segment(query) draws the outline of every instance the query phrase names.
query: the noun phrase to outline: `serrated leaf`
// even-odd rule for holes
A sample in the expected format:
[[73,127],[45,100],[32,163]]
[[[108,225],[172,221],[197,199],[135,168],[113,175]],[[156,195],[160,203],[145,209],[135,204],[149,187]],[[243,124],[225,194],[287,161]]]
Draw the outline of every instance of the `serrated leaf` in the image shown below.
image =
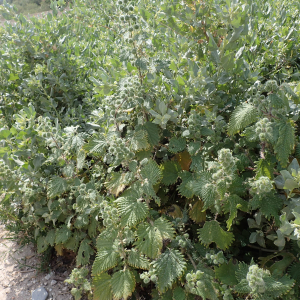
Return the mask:
[[116,196],[117,196],[124,190],[126,186],[125,187],[124,181],[126,173],[116,172],[112,172],[110,176],[108,181],[105,183],[110,192]]
[[235,273],[236,278],[238,282],[239,282],[246,278],[247,274],[249,270],[249,266],[246,263],[242,262],[238,264],[237,269]]
[[94,216],[91,216],[90,221],[88,227],[88,233],[90,237],[95,237],[97,232],[97,230],[99,223]]
[[68,190],[68,185],[67,180],[61,177],[53,177],[50,181],[48,186],[47,189],[47,193],[49,198],[53,198],[56,196],[60,195]]
[[146,130],[137,130],[139,131],[135,131],[131,139],[131,149],[134,151],[148,150],[150,148],[150,144],[148,142],[148,135]]
[[55,242],[55,229],[52,229],[48,231],[46,236],[45,239],[46,242],[53,247]]
[[170,152],[175,153],[181,152],[185,149],[186,145],[186,140],[183,138],[176,138],[174,137],[170,139],[169,144],[169,148],[168,148]]
[[197,223],[201,223],[205,221],[206,219],[206,213],[207,212],[203,211],[203,206],[204,204],[202,200],[199,200],[195,202],[192,207],[189,211],[189,215],[192,220]]
[[224,231],[220,226],[218,222],[214,220],[213,221],[209,221],[205,222],[203,228],[198,229],[199,240],[205,245],[207,246],[211,244],[213,241],[216,245],[218,249],[219,248],[223,250],[227,249],[232,243],[234,239],[234,237],[233,233]]
[[113,246],[118,236],[118,232],[115,228],[114,230],[104,230],[98,237],[96,243],[97,249],[100,250],[104,249],[108,250],[112,249]]
[[93,279],[93,300],[112,300],[113,298],[113,296],[111,286],[111,276],[105,273],[102,273],[102,274],[94,276]]
[[160,139],[160,130],[157,124],[155,124],[151,122],[146,122],[143,126],[143,127],[146,131],[148,136],[148,141],[149,143],[152,147],[158,144]]
[[68,225],[63,225],[58,229],[56,230],[55,243],[57,244],[64,243],[70,238],[72,234],[71,230],[66,226]]
[[177,181],[178,175],[181,170],[181,169],[178,163],[177,162],[167,161],[162,165],[161,164],[162,174],[162,180],[163,184],[168,185],[173,184]]
[[283,121],[279,124],[279,136],[274,148],[275,153],[277,158],[280,162],[280,163],[283,168],[287,166],[288,162],[288,159],[294,147],[295,143],[295,131],[294,127],[291,122]]
[[145,223],[140,224],[137,230],[138,239],[135,244],[142,254],[144,254],[151,258],[156,258],[160,254],[163,244],[163,239],[173,239],[174,235],[174,229],[169,221],[166,220],[161,217],[153,222],[153,224]]
[[275,108],[281,108],[285,107],[287,103],[286,102],[285,100],[281,98],[275,93],[272,93],[268,95],[267,98],[270,102],[272,107]]
[[186,299],[186,295],[184,289],[178,286],[178,287],[175,288],[173,292],[173,299],[171,300],[184,300]]
[[154,269],[156,274],[158,278],[157,283],[157,287],[159,292],[163,293],[167,288],[171,287],[175,280],[180,277],[183,273],[186,267],[186,262],[182,254],[178,250],[172,249],[167,249],[153,264]]
[[190,142],[188,145],[188,151],[190,155],[195,156],[197,153],[201,148],[201,142]]
[[141,269],[148,270],[150,266],[148,259],[144,256],[139,253],[139,252],[134,249],[133,249],[129,251],[128,256],[128,264],[132,266],[133,267]]
[[121,225],[122,227],[129,226],[133,226],[143,219],[148,215],[149,208],[147,204],[146,203],[141,201],[135,193],[132,193],[132,194],[125,197],[121,197],[116,200],[115,202],[117,203],[118,211],[121,217]]
[[190,166],[190,170],[196,172],[202,172],[204,168],[204,162],[203,155],[202,153],[198,153],[196,156],[192,156],[192,158],[191,156],[192,162]]
[[83,168],[85,160],[86,154],[84,150],[82,149],[78,151],[77,156],[77,169],[80,170]]
[[37,249],[38,253],[41,253],[47,250],[49,244],[45,241],[45,236],[39,236],[37,239]]
[[162,175],[162,173],[159,167],[155,161],[151,160],[149,160],[147,164],[144,166],[143,167],[141,171],[141,174],[144,179],[146,179],[153,185],[157,184],[161,179]]
[[248,202],[247,202],[236,195],[230,195],[226,200],[226,201],[223,206],[223,209],[224,213],[229,213],[229,217],[226,222],[228,230],[230,230],[233,221],[237,216],[238,209],[239,210],[246,212],[248,211]]
[[130,270],[126,269],[127,270],[121,270],[113,274],[112,278],[111,279],[111,284],[112,290],[114,297],[118,299],[122,299],[126,300],[131,295],[135,288],[136,283],[135,282],[135,278],[133,274]]
[[93,153],[102,156],[105,154],[107,146],[107,143],[105,137],[102,135],[96,135],[91,138],[88,143],[83,146],[83,149],[87,151],[89,152],[87,153]]
[[94,254],[94,251],[89,244],[91,243],[91,240],[87,239],[84,239],[81,243],[79,248],[78,251],[76,259],[76,264],[77,266],[84,265],[88,264],[90,261],[90,256]]
[[221,281],[222,284],[225,284],[231,286],[236,285],[238,282],[235,275],[236,270],[237,272],[238,266],[237,264],[233,264],[233,261],[231,260],[227,263],[223,264],[218,267],[215,267],[215,274],[217,279]]
[[258,120],[258,112],[256,108],[252,105],[248,103],[243,103],[243,104],[237,107],[232,114],[228,125],[228,133],[229,135],[233,135],[239,132],[251,124]]
[[192,198],[194,194],[193,183],[194,185],[194,177],[192,173],[186,171],[182,171],[179,175],[180,175],[182,182],[177,188],[178,190],[181,195],[187,198]]
[[79,242],[81,242],[81,239],[77,238],[79,237],[73,234],[68,240],[66,243],[64,243],[65,248],[71,250],[76,253],[77,253],[78,248],[79,246]]
[[256,163],[256,167],[255,169],[256,173],[256,177],[255,178],[257,179],[262,176],[265,176],[272,180],[274,178],[273,174],[274,170],[274,165],[275,165],[267,156],[266,159],[261,159]]
[[120,257],[119,253],[112,248],[108,249],[102,249],[98,250],[92,269],[92,274],[93,276],[101,274],[101,273],[114,267],[117,265],[118,259]]

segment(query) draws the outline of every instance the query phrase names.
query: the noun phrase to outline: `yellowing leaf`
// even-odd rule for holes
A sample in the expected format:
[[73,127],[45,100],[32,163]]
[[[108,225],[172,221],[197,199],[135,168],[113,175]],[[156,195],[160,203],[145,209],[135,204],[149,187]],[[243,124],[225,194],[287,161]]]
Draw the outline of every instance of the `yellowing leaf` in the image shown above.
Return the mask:
[[182,151],[184,152],[177,153],[174,157],[174,161],[175,159],[179,164],[182,170],[188,171],[190,167],[191,162],[192,162],[190,154],[186,151]]
[[197,202],[195,202],[189,212],[189,215],[192,220],[197,223],[200,223],[205,221],[206,219],[206,212],[201,210],[203,210],[203,205],[204,205],[203,201],[199,199]]
[[59,256],[63,256],[63,254],[64,246],[61,244],[56,244],[55,246],[56,254]]
[[182,218],[183,215],[182,212],[181,208],[178,205],[174,204],[171,206],[170,206],[168,210],[167,209],[168,214],[174,218]]

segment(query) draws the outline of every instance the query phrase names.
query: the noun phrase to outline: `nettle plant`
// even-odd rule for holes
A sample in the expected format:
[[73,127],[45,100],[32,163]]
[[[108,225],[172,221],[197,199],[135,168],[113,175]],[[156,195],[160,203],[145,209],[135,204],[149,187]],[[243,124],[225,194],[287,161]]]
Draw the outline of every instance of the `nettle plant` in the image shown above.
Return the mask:
[[[17,26],[7,25],[1,32],[6,50],[1,49],[1,88],[1,188],[5,194],[1,204],[1,216],[7,220],[17,220],[22,227],[34,234],[39,254],[54,248],[59,256],[70,250],[76,255],[76,266],[69,281],[74,284],[73,294],[78,299],[91,290],[93,299],[227,299],[299,299],[299,214],[298,210],[299,166],[299,140],[297,133],[299,106],[297,23],[298,2],[281,3],[285,13],[278,12],[276,0],[263,5],[257,1],[192,2],[119,0],[115,2],[78,1],[63,17],[57,18],[57,2],[52,2],[53,12],[45,19],[28,21],[22,16],[15,17],[7,4],[3,5],[6,14],[17,21]],[[92,277],[91,287],[86,277],[89,263]],[[30,44],[24,41],[34,36]]]

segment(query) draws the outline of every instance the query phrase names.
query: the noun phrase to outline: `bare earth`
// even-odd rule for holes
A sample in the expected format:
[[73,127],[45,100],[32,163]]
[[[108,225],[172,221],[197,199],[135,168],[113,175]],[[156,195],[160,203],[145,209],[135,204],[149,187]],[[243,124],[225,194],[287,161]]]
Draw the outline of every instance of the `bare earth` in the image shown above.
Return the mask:
[[71,287],[63,281],[69,276],[69,270],[66,271],[62,268],[54,268],[50,274],[40,273],[36,270],[40,265],[39,258],[35,252],[32,245],[21,246],[17,244],[17,242],[9,238],[9,233],[5,230],[3,225],[0,225],[0,300],[31,300],[31,293],[39,287],[43,286],[48,292],[48,296],[47,300],[71,300],[73,298],[70,292]]

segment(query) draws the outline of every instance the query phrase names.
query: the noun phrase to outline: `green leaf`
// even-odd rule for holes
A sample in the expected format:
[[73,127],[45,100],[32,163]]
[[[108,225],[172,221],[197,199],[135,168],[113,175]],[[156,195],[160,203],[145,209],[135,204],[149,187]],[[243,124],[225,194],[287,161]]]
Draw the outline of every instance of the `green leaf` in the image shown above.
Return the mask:
[[74,233],[76,234],[72,234],[72,235],[64,245],[65,248],[73,251],[73,252],[77,253],[78,248],[79,246],[79,242],[81,242],[81,238],[80,240],[78,236],[77,237],[77,232]]
[[183,288],[182,288],[178,286],[178,287],[175,288],[173,292],[173,299],[171,300],[185,300],[186,298],[186,294]]
[[109,179],[110,180],[105,183],[110,192],[116,196],[118,196],[124,189],[125,188],[124,181],[126,173],[116,172],[112,172],[109,178]]
[[117,265],[118,259],[120,256],[118,252],[112,248],[108,249],[102,249],[98,250],[92,269],[92,274],[93,276],[101,274],[101,273],[114,267]]
[[243,103],[243,104],[237,107],[232,114],[228,125],[228,133],[229,135],[233,135],[239,132],[252,123],[256,122],[258,119],[258,112],[256,108],[252,105],[248,103]]
[[163,184],[167,185],[174,184],[177,180],[179,173],[182,170],[177,162],[173,162],[168,160],[169,161],[167,161],[163,163],[165,164],[161,165],[162,173],[162,180]]
[[147,132],[148,140],[149,143],[152,147],[157,145],[159,143],[160,137],[160,131],[159,126],[151,122],[146,122],[143,126],[143,127],[146,131]]
[[209,221],[205,222],[203,228],[199,229],[198,230],[199,239],[203,244],[207,246],[211,244],[212,242],[216,243],[217,247],[223,250],[227,249],[232,243],[234,239],[234,237],[233,233],[224,231],[220,226],[218,222],[214,220],[213,221]]
[[155,161],[150,159],[146,165],[142,167],[141,174],[144,179],[146,179],[153,185],[157,184],[161,179],[162,175],[162,173],[159,167]]
[[90,261],[90,256],[94,254],[94,251],[89,244],[91,243],[91,240],[87,239],[84,239],[81,243],[79,248],[78,251],[76,259],[76,264],[77,266],[90,264],[89,263]]
[[64,243],[70,238],[72,234],[71,230],[66,226],[68,225],[63,225],[58,229],[56,230],[55,243],[57,244]]
[[201,153],[199,153],[195,156],[193,156],[191,157],[192,161],[190,168],[191,171],[198,172],[200,173],[201,172],[204,170],[204,163],[203,154]]
[[225,284],[231,286],[236,285],[238,282],[236,278],[235,273],[237,271],[238,267],[238,265],[233,263],[233,261],[231,260],[227,263],[223,264],[218,267],[215,267],[215,274],[217,279],[221,281],[222,284]]
[[272,192],[268,192],[270,193],[265,194],[262,199],[256,198],[254,197],[252,201],[250,203],[252,209],[254,210],[258,208],[260,208],[261,213],[265,216],[266,219],[270,220],[271,217],[274,217],[277,222],[279,222],[279,212],[283,207],[283,199],[277,195]]
[[132,192],[132,193],[125,197],[121,197],[116,200],[115,203],[116,201],[118,207],[118,211],[121,217],[121,226],[123,227],[128,226],[132,226],[136,225],[139,221],[143,220],[148,214],[149,208],[147,204],[140,199],[136,193]]
[[275,153],[277,158],[280,162],[282,167],[286,167],[288,163],[288,159],[294,147],[295,143],[295,131],[294,127],[291,122],[292,121],[283,121],[279,123],[279,136],[274,148]]
[[106,140],[104,136],[99,134],[100,135],[96,135],[91,138],[88,143],[83,146],[83,149],[87,151],[88,153],[97,154],[101,156],[102,156],[105,154],[107,146],[107,144]]
[[98,251],[99,250],[104,249],[108,250],[112,249],[116,239],[117,239],[118,235],[118,231],[115,229],[113,230],[106,230],[102,231],[100,235],[98,237],[96,243]]
[[111,279],[111,285],[113,294],[116,299],[122,299],[126,300],[130,296],[131,296],[133,291],[134,291],[136,283],[135,282],[135,278],[133,274],[130,270],[126,269],[125,270],[121,270],[113,274],[112,278]]
[[257,179],[262,176],[265,176],[272,180],[274,177],[273,173],[274,171],[274,164],[268,156],[264,159],[260,159],[256,164],[256,179]]
[[78,151],[77,156],[77,169],[80,170],[83,168],[85,160],[86,154],[84,150],[82,149]]
[[230,214],[229,217],[226,222],[228,230],[230,230],[233,221],[237,216],[238,209],[239,210],[246,212],[248,211],[248,202],[247,202],[236,195],[230,195],[226,200],[226,201],[223,206],[223,209],[224,213],[228,213]]
[[5,139],[12,133],[8,130],[1,130],[0,133],[0,139]]
[[285,107],[287,103],[275,93],[270,93],[272,94],[269,94],[267,98],[270,102],[272,107],[275,108],[281,108]]
[[193,174],[191,172],[183,171],[179,173],[180,178],[181,177],[182,182],[177,188],[180,194],[181,195],[187,198],[192,198],[194,194],[194,183],[195,183]]
[[184,150],[186,146],[186,142],[184,138],[177,138],[173,137],[172,139],[171,137],[169,144],[169,148],[168,148],[170,152],[175,153],[176,153],[180,152]]
[[145,256],[141,255],[140,254],[139,252],[134,249],[133,249],[129,251],[128,256],[128,264],[133,267],[136,268],[147,270],[149,269],[150,265],[148,260]]
[[49,230],[47,233],[45,240],[47,243],[53,247],[55,242],[55,229],[51,229],[53,230]]
[[38,253],[41,253],[47,250],[49,244],[45,241],[45,236],[39,236],[37,239],[37,249]]
[[50,181],[48,187],[47,186],[47,191],[48,197],[53,198],[56,196],[60,195],[68,190],[68,185],[67,180],[61,177],[53,177]]
[[212,51],[218,50],[218,47],[211,33],[208,32],[209,40],[208,44],[208,48],[211,52]]
[[160,254],[163,244],[163,239],[173,239],[174,235],[174,230],[170,222],[161,217],[153,222],[152,224],[144,223],[140,224],[137,230],[138,239],[135,244],[138,249],[144,254],[151,258],[156,258]]
[[148,150],[150,146],[150,145],[148,142],[148,135],[146,130],[137,130],[139,131],[135,131],[133,136],[131,139],[131,149],[134,151]]
[[178,250],[172,249],[167,249],[153,264],[154,269],[156,274],[158,278],[157,282],[157,286],[158,290],[162,293],[168,288],[172,287],[172,285],[177,278],[181,277],[186,267],[186,262],[182,254]]
[[113,298],[113,296],[111,286],[111,276],[105,273],[102,273],[102,274],[94,276],[93,279],[93,300],[112,300]]

